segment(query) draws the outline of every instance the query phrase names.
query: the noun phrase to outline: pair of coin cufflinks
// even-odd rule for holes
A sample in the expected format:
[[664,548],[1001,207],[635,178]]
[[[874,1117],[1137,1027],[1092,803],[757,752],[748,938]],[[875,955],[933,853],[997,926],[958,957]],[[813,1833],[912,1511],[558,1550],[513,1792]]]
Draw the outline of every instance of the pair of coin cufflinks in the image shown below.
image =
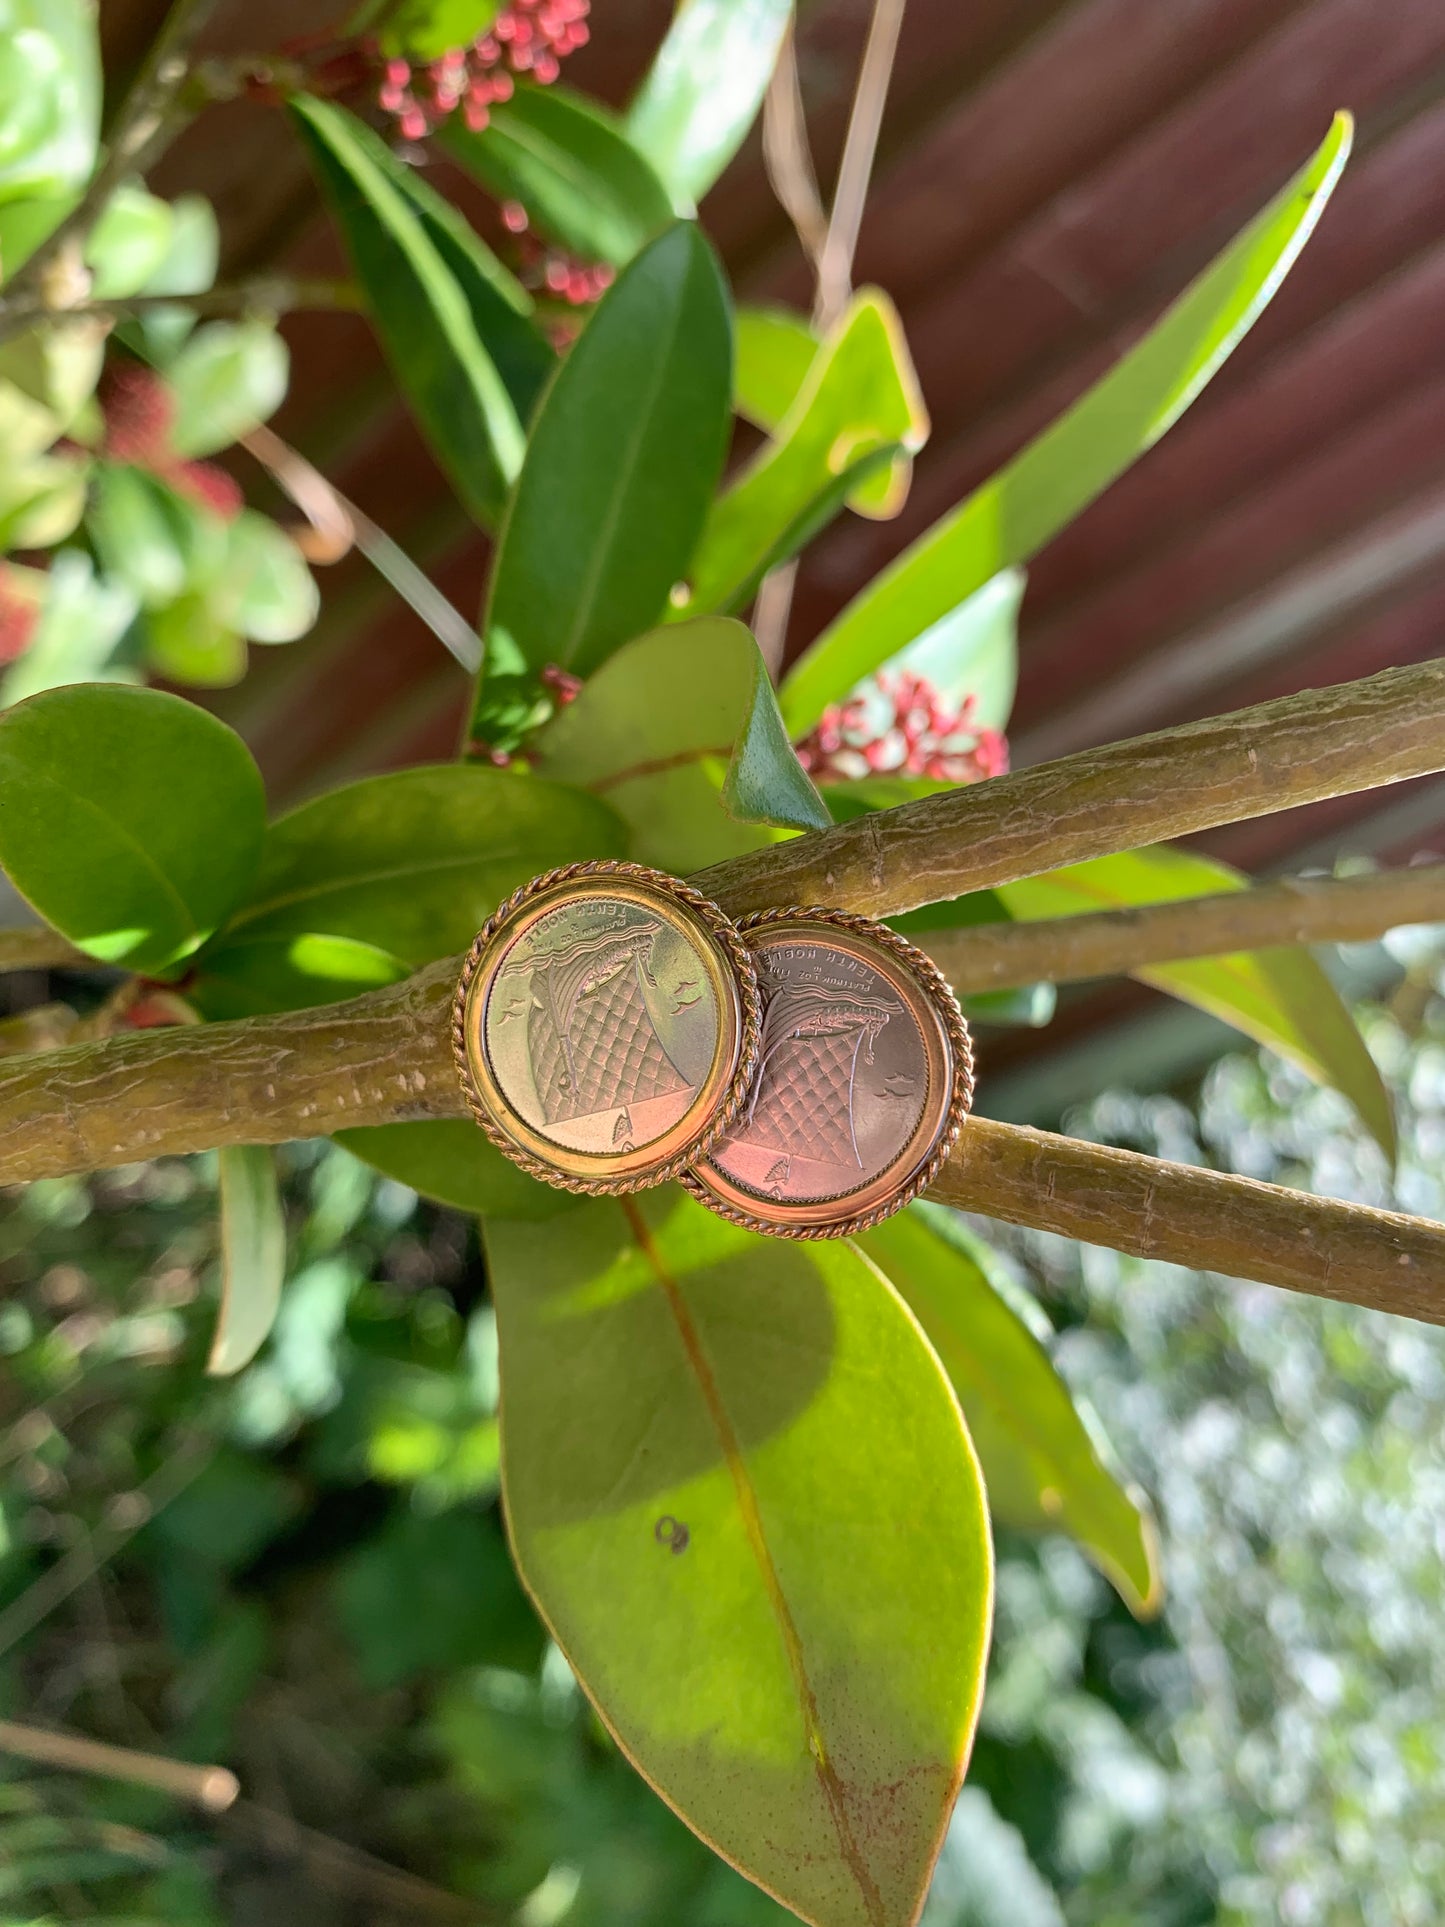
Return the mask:
[[592,1194],[626,1192],[678,1178],[704,1203],[736,1224],[795,1239],[847,1236],[879,1223],[931,1184],[956,1141],[973,1098],[973,1059],[968,1029],[950,987],[929,958],[894,932],[869,919],[816,907],[766,911],[735,924],[700,892],[663,873],[625,862],[599,861],[547,872],[515,892],[477,935],[457,987],[452,1034],[458,1071],[469,1108],[491,1141],[527,1173],[563,1189]]

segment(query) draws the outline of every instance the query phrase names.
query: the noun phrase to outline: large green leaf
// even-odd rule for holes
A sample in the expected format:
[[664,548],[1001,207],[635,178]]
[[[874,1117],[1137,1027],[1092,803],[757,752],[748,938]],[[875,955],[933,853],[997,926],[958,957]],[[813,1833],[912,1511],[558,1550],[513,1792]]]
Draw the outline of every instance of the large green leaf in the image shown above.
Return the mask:
[[[482,299],[476,253],[465,250],[474,270],[463,285],[455,270],[456,253],[465,249],[457,223],[431,209],[429,224],[417,209],[422,190],[380,138],[355,117],[334,104],[303,95],[292,98],[293,112],[346,245],[372,320],[399,383],[432,448],[470,514],[486,527],[494,522],[521,461],[524,437],[516,406],[479,333],[471,304]],[[436,227],[447,230],[447,254],[437,246]]]
[[569,1194],[530,1178],[496,1149],[477,1125],[468,1120],[439,1120],[427,1122],[367,1127],[336,1133],[336,1141],[379,1171],[431,1199],[472,1215],[539,1220],[550,1218],[574,1202]]
[[231,1376],[253,1360],[270,1331],[279,1308],[286,1267],[286,1228],[274,1158],[269,1146],[227,1146],[218,1151],[221,1224],[222,1299],[206,1370],[214,1376]]
[[1079,1541],[1139,1615],[1157,1609],[1161,1587],[1155,1531],[1140,1496],[1112,1473],[1041,1342],[1048,1326],[1040,1308],[1031,1306],[1036,1329],[1014,1307],[1015,1294],[991,1250],[952,1212],[921,1203],[865,1234],[859,1241],[911,1307],[931,1342],[959,1397],[983,1470],[991,1515],[1000,1524],[1030,1530],[1061,1529]]
[[1270,299],[1318,221],[1348,156],[1353,123],[1342,114],[1311,161],[1172,306],[1155,328],[1068,412],[920,539],[858,595],[800,659],[783,685],[781,704],[791,732],[797,736],[815,725],[824,708],[937,623],[1000,571],[1028,558],[1073,518],[1171,425],[1210,379]]
[[82,684],[37,695],[0,715],[0,862],[11,881],[48,922],[92,956],[141,971],[159,971],[192,955],[239,901],[255,873],[263,835],[264,797],[259,773],[240,737],[207,712],[172,695],[114,685]]
[[[81,189],[93,170],[97,155],[101,107],[101,63],[94,7],[85,0],[0,0],[0,201],[57,198]],[[8,275],[15,265],[9,258],[0,265]]]
[[622,826],[607,805],[574,789],[479,766],[421,767],[364,779],[303,804],[270,826],[254,888],[205,963],[207,968],[231,968],[236,947],[266,936],[339,936],[377,947],[412,967],[463,949],[504,896],[537,873],[574,859],[620,855],[625,844]]
[[713,618],[653,630],[620,648],[537,738],[528,755],[541,775],[568,780],[605,798],[632,828],[634,856],[663,869],[685,873],[771,841],[760,823],[804,829],[828,826],[832,818],[787,741],[765,664],[749,631],[737,621]]
[[167,367],[167,381],[176,404],[170,439],[176,452],[187,457],[203,456],[225,448],[272,415],[285,397],[289,376],[289,352],[282,337],[266,322],[250,320],[240,322],[214,321],[197,328]]
[[737,609],[767,569],[789,552],[782,539],[792,530],[814,533],[818,519],[808,511],[820,498],[831,497],[833,513],[843,502],[837,483],[870,455],[890,454],[847,492],[847,499],[870,514],[896,513],[907,487],[908,453],[922,446],[929,425],[896,312],[886,295],[867,289],[856,296],[820,350],[776,434],[713,506],[690,570],[688,611],[702,613]]
[[262,935],[251,939],[226,939],[198,960],[195,980],[188,985],[187,998],[205,1019],[218,1021],[304,1008],[345,1000],[404,979],[411,971],[405,963],[378,946],[349,937],[309,934]]
[[972,719],[977,725],[1002,731],[1007,725],[1016,692],[1018,655],[1018,619],[1027,580],[1021,570],[1009,569],[995,577],[880,667],[883,672],[916,674],[929,681],[948,705],[959,709],[969,697],[973,698]]
[[493,1223],[484,1228],[501,1339],[504,1493],[518,1566],[544,1617],[624,1751],[670,1804],[726,1858],[818,1927],[905,1927],[915,1919],[966,1758],[977,1713],[990,1613],[990,1545],[978,1467],[940,1365],[887,1281],[848,1243],[796,1245],[756,1238],[672,1190],[586,1204],[541,1229]]
[[587,675],[620,645],[658,620],[695,547],[723,461],[728,428],[731,352],[727,295],[715,258],[696,228],[678,223],[637,257],[600,304],[542,400],[499,547],[485,622],[489,672],[539,671],[551,663]]
[[451,118],[437,136],[441,146],[500,200],[520,203],[539,234],[585,259],[622,266],[673,220],[674,208],[665,186],[610,113],[557,85],[543,88],[522,83],[509,100],[492,105],[486,129],[471,131],[458,115]]
[[651,68],[629,109],[625,127],[634,144],[649,158],[683,210],[707,191],[735,154],[758,114],[792,14],[792,0],[682,0]]
[[556,352],[532,318],[536,303],[458,211],[412,168],[395,165],[393,176],[397,187],[405,194],[439,256],[465,297],[476,333],[506,387],[520,422],[528,422],[542,389],[556,367]]

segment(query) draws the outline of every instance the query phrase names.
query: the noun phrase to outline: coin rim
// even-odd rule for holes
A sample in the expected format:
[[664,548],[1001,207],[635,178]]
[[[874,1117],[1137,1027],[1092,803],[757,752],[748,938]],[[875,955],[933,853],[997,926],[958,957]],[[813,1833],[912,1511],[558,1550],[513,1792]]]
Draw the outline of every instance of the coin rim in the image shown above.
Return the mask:
[[[761,1004],[753,958],[731,919],[702,893],[666,873],[626,861],[607,859],[564,866],[536,877],[509,896],[478,933],[464,963],[453,1002],[453,1053],[464,1097],[473,1116],[492,1143],[526,1173],[550,1185],[585,1195],[608,1195],[649,1188],[681,1174],[719,1140],[745,1103],[759,1049]],[[492,1073],[480,1031],[484,1001],[479,988],[490,981],[486,968],[539,916],[572,897],[618,897],[692,918],[688,931],[713,982],[719,1014],[718,1041],[706,1078],[682,1118],[651,1143],[629,1154],[590,1153],[557,1144],[532,1127],[511,1105]]]
[[[932,1093],[934,1081],[947,1098],[930,1133],[922,1119],[893,1163],[853,1193],[833,1198],[762,1206],[761,1201],[708,1160],[700,1160],[681,1181],[707,1207],[734,1224],[766,1235],[802,1240],[856,1236],[896,1214],[933,1183],[953,1149],[972,1106],[975,1072],[971,1035],[952,987],[932,959],[915,945],[875,919],[820,906],[769,909],[743,918],[737,927],[744,940],[794,923],[804,931],[822,924],[829,933],[850,935],[886,952],[920,990],[936,1028],[931,1032],[923,1026]],[[899,1170],[907,1163],[911,1169],[900,1181]]]

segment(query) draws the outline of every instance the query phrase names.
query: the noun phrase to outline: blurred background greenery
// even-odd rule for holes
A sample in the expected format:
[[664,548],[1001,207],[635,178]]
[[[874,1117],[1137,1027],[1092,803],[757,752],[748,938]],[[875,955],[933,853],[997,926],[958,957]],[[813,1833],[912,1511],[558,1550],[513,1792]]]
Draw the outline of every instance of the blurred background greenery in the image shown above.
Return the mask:
[[[0,1712],[145,1751],[235,1768],[244,1795],[219,1817],[106,1779],[7,1765],[0,1786],[0,1920],[335,1927],[445,1920],[560,1927],[760,1927],[789,1917],[709,1855],[617,1757],[511,1576],[497,1509],[496,1342],[475,1228],[327,1146],[285,1152],[292,1269],[278,1326],[257,1363],[231,1382],[203,1376],[216,1292],[214,1169],[206,1157],[33,1186],[10,1205],[0,1233]],[[1017,1286],[1055,1326],[1055,1359],[1158,1507],[1168,1599],[1160,1622],[1139,1626],[1067,1541],[1001,1542],[996,1647],[979,1742],[925,1915],[925,1927],[1183,1927],[1206,1922],[1413,1927],[1445,1912],[1445,1812],[1438,1708],[1445,1693],[1445,1332],[1033,1236],[1013,1238]],[[1445,1217],[1445,957],[1403,934],[1404,982],[1364,1015],[1371,1047],[1397,1094],[1404,1150],[1393,1181],[1340,1100],[1269,1055],[1231,1055],[1185,1093],[1105,1096],[1067,1122],[1086,1136]]]

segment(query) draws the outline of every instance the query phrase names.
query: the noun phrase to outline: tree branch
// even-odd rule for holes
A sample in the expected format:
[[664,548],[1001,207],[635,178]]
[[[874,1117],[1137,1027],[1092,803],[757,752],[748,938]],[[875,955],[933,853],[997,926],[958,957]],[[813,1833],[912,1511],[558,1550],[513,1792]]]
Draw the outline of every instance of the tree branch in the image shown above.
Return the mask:
[[175,128],[177,102],[189,71],[189,54],[217,0],[172,0],[171,8],[118,114],[106,154],[77,205],[17,273],[9,292],[22,295],[37,289],[44,293],[52,270],[72,243],[85,236],[118,185],[130,175],[141,173],[163,148]]
[[239,1782],[231,1770],[217,1765],[200,1765],[99,1742],[86,1736],[68,1734],[0,1719],[0,1752],[68,1772],[89,1774],[155,1789],[216,1814],[231,1806],[240,1794]]
[[1094,750],[880,812],[716,865],[691,879],[735,916],[779,904],[825,903],[881,917],[1108,854],[1445,769],[1445,662],[1430,662],[1295,696]]
[[243,316],[255,313],[278,314],[299,310],[354,312],[362,306],[359,293],[351,283],[339,280],[308,279],[274,273],[192,294],[138,295],[114,300],[88,301],[56,308],[41,297],[0,302],[0,343],[48,319],[79,320],[96,319],[119,320],[142,315],[153,310],[183,307],[200,316]]
[[998,1219],[1149,1258],[1445,1324],[1445,1225],[1338,1201],[1030,1129],[974,1118],[966,1124],[957,1150],[930,1194],[935,1200]]
[[[1435,663],[1285,700],[927,799],[717,866],[700,879],[731,911],[811,901],[882,914],[1195,828],[1439,769],[1445,757],[1445,666]],[[227,1144],[272,1143],[364,1125],[461,1116],[464,1109],[451,1065],[448,1014],[459,959],[447,959],[401,984],[346,1003],[242,1022],[121,1036],[0,1063],[0,1183],[14,1183]],[[1445,1229],[974,1119],[937,1194],[974,1210],[1128,1250],[1445,1321]],[[1381,884],[1375,925],[1400,913],[1403,899]]]
[[1345,877],[1295,878],[1236,892],[1026,923],[1001,922],[926,933],[921,940],[961,996],[1041,982],[1059,983],[1124,974],[1152,964],[1300,944],[1366,941],[1408,924],[1445,923],[1445,863]]

